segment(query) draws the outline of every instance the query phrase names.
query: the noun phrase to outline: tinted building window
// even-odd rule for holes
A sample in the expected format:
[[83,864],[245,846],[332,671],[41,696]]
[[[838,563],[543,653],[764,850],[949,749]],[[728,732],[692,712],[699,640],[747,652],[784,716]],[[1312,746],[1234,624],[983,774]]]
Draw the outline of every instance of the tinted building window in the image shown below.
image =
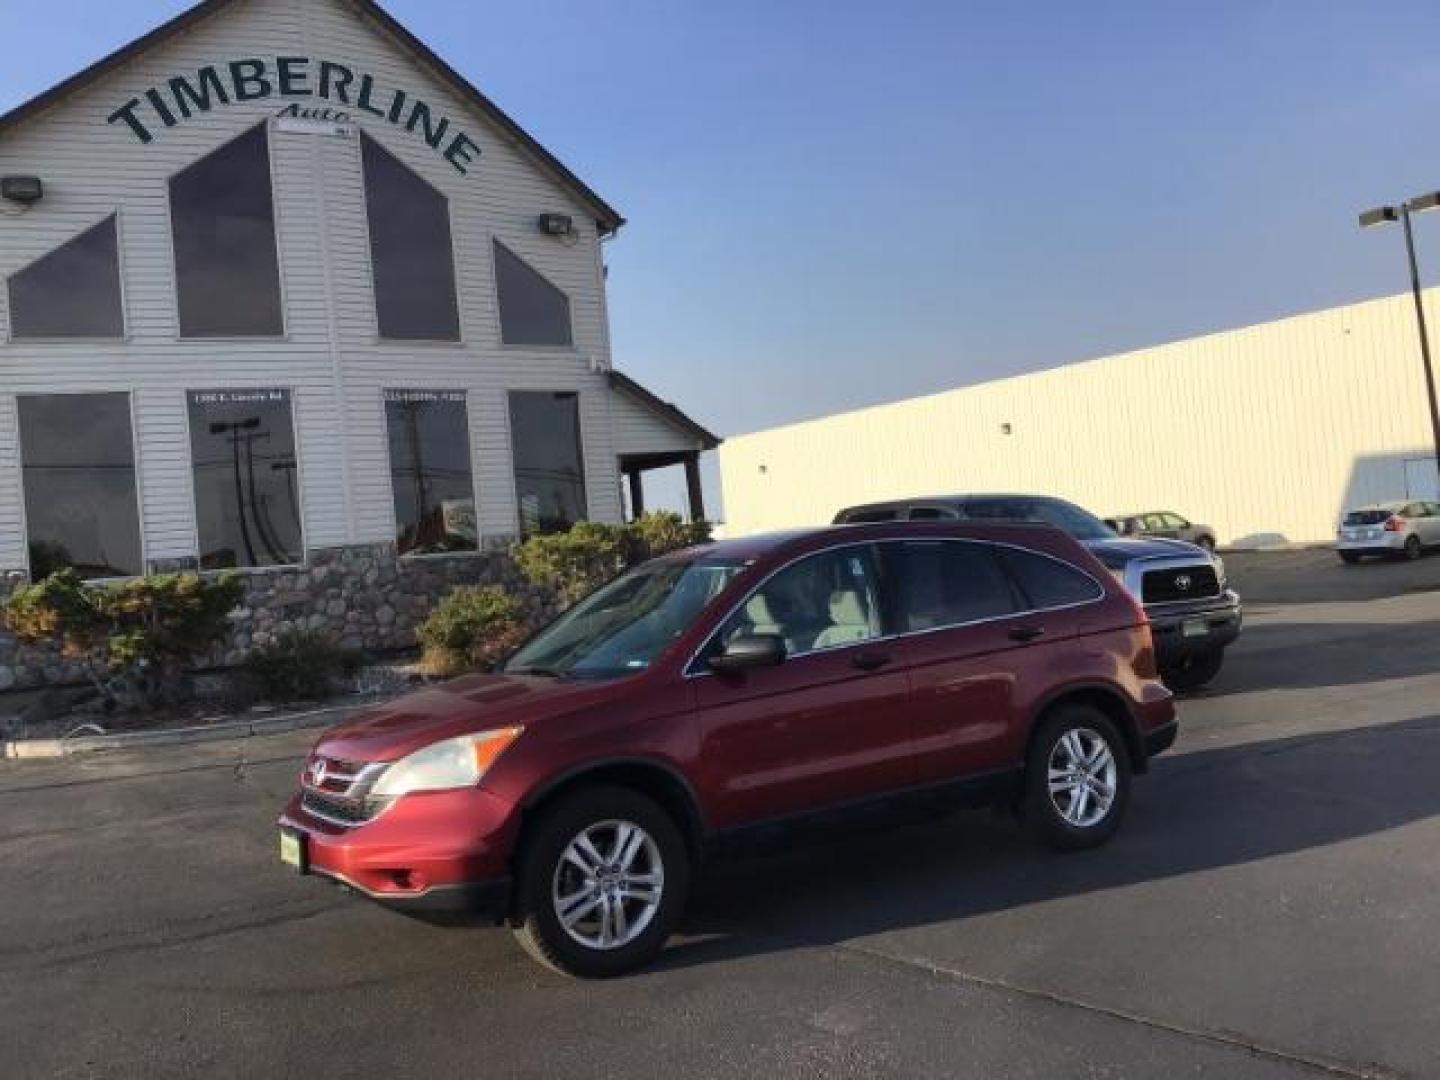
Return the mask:
[[378,327],[381,338],[408,340],[460,340],[449,209],[446,198],[367,135],[362,134],[362,153]]
[[11,276],[8,287],[12,334],[16,338],[102,337],[119,339],[124,334],[116,220],[113,215]]
[[143,570],[129,397],[122,393],[19,396],[18,401],[23,475],[31,575],[36,581],[63,567],[72,567],[85,578],[137,575]]
[[897,614],[903,632],[922,631],[1009,615],[1017,610],[1016,597],[989,544],[948,541],[915,541],[881,546],[893,574],[899,610]]
[[1101,586],[1086,574],[1057,560],[1019,549],[1006,548],[1001,550],[1001,558],[1024,594],[1030,608],[1049,608],[1081,603],[1097,599],[1104,593]]
[[180,329],[182,337],[279,336],[284,332],[266,127],[261,124],[171,178],[169,185]]
[[384,393],[398,548],[401,554],[476,550],[478,541],[465,392],[461,391],[390,390]]
[[191,391],[187,396],[201,568],[248,567],[300,563],[303,553],[297,460],[289,392],[281,389]]
[[509,397],[512,444],[521,531],[525,533],[562,531],[586,517],[586,509],[577,395],[573,392],[512,392]]
[[569,346],[572,342],[569,301],[564,293],[497,240],[493,245],[498,299],[503,343],[513,345]]

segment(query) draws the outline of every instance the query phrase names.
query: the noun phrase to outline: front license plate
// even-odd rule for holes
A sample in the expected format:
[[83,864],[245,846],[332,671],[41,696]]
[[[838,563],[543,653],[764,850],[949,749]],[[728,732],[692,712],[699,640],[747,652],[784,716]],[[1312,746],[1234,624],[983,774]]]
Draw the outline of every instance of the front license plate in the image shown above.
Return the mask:
[[1206,636],[1209,631],[1208,622],[1204,619],[1190,619],[1182,621],[1181,629],[1182,637],[1189,638]]
[[304,836],[291,832],[283,830],[279,834],[279,850],[281,862],[292,868],[299,873],[306,873]]

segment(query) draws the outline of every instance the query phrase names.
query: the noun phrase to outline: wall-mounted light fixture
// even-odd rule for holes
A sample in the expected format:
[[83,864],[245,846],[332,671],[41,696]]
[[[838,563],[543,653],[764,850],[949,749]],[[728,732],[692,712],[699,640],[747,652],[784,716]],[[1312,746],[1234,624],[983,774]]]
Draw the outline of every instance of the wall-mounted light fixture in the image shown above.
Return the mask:
[[1006,422],[1000,425],[1001,434],[1009,436],[1013,433],[1012,423]]
[[544,213],[539,216],[537,223],[541,232],[549,236],[564,237],[572,235],[575,231],[572,216],[556,213]]
[[43,184],[40,178],[33,176],[6,176],[0,179],[0,198],[25,205],[30,205],[41,200],[44,194]]

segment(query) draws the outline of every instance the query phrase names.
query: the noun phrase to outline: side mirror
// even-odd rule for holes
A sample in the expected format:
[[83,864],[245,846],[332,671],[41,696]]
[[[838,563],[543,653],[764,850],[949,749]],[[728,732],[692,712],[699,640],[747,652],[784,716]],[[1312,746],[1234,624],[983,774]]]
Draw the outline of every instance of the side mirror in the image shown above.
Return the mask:
[[717,672],[737,672],[752,669],[777,666],[785,660],[787,653],[784,638],[775,634],[752,634],[738,637],[732,640],[722,652],[710,658],[708,667]]

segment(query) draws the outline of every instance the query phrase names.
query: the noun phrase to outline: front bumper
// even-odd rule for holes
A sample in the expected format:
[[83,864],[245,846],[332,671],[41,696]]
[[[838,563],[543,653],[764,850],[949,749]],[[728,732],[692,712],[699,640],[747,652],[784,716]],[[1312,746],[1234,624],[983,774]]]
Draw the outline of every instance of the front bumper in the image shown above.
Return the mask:
[[1228,590],[1220,596],[1186,603],[1147,606],[1146,612],[1150,622],[1158,666],[1162,668],[1176,661],[1226,648],[1238,638],[1243,624],[1243,612],[1240,599],[1233,591]]
[[402,797],[368,822],[347,828],[308,813],[297,791],[277,821],[281,832],[298,838],[302,849],[299,872],[330,879],[392,909],[419,915],[471,913],[503,920],[510,912],[509,858],[518,829],[518,812],[508,803],[480,789],[419,793]]

